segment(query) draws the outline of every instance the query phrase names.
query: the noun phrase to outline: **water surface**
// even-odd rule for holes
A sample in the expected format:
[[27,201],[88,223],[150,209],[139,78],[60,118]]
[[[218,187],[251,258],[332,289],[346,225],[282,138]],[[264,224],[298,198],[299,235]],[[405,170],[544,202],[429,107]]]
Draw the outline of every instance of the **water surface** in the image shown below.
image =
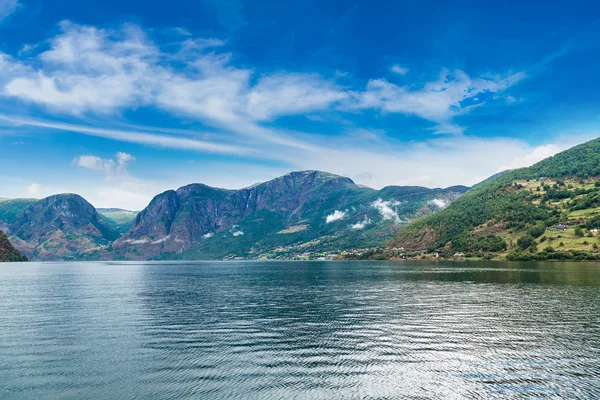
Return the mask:
[[142,399],[417,398],[591,398],[600,396],[600,263],[496,263],[322,262],[202,262],[194,263],[40,263],[0,265],[0,399]]

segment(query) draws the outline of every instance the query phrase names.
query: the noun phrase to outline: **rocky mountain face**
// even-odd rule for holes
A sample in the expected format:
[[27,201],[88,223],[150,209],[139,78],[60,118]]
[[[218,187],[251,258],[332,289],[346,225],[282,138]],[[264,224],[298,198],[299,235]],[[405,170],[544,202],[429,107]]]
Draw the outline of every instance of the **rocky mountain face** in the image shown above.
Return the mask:
[[132,259],[167,258],[183,258],[262,257],[266,258],[285,257],[302,253],[375,246],[392,237],[403,223],[418,216],[430,214],[444,207],[466,191],[467,187],[456,187],[445,189],[430,189],[419,187],[388,187],[378,191],[358,186],[348,178],[317,171],[294,172],[268,182],[239,190],[225,190],[194,184],[160,194],[137,217],[130,230],[112,245],[112,257]]
[[114,209],[97,210],[80,196],[72,194],[57,195],[40,200],[8,200],[0,202],[0,226],[6,230],[13,245],[32,260],[91,259],[131,259],[135,260],[164,259],[277,258],[315,257],[329,252],[378,246],[390,239],[408,222],[418,217],[431,214],[443,209],[468,189],[462,186],[440,189],[392,186],[377,190],[358,186],[351,179],[319,171],[302,171],[288,174],[270,181],[239,190],[219,189],[200,184],[193,184],[159,194],[139,213]]
[[49,197],[29,204],[11,218],[7,226],[8,233],[11,241],[19,250],[33,260],[49,260],[72,259],[88,251],[106,246],[120,236],[104,222],[93,206],[80,196],[73,194],[62,194]]
[[8,262],[23,261],[27,261],[27,258],[24,256],[17,250],[12,246],[8,238],[4,232],[0,231],[0,262]]

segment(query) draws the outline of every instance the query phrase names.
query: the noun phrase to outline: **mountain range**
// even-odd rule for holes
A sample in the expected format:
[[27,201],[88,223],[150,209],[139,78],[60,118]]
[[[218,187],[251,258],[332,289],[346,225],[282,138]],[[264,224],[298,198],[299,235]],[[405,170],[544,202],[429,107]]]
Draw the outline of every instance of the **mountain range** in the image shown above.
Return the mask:
[[193,184],[158,194],[142,212],[113,209],[96,209],[78,194],[61,194],[42,199],[16,199],[0,201],[0,229],[5,230],[14,246],[32,260],[122,260],[177,259],[282,258],[286,259],[323,257],[346,250],[379,246],[394,237],[402,227],[414,219],[432,214],[443,209],[469,189],[464,186],[432,189],[414,186],[391,186],[376,190],[357,185],[349,178],[318,171],[299,171],[240,190],[219,189],[201,184]]

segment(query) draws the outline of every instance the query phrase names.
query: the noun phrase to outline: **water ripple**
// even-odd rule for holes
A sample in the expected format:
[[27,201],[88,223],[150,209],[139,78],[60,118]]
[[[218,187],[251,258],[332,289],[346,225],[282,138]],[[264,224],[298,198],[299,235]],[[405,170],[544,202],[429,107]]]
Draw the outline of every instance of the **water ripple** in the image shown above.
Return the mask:
[[0,269],[0,396],[4,399],[198,399],[337,399],[435,399],[554,398],[569,399],[600,398],[600,264],[478,263],[272,263],[100,263],[8,264]]

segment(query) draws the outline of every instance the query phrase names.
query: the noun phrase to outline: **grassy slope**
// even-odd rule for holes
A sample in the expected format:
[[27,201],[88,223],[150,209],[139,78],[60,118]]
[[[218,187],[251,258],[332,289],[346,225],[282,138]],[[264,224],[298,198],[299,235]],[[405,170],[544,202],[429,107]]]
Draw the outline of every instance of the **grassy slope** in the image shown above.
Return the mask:
[[[512,171],[472,189],[443,211],[409,225],[388,244],[394,247],[404,247],[409,250],[442,250],[449,254],[455,251],[489,253],[498,258],[528,252],[544,257],[542,253],[580,251],[598,254],[598,250],[594,248],[594,243],[599,244],[596,236],[583,238],[575,235],[575,227],[584,226],[600,209],[600,189],[596,185],[600,177],[600,140],[596,139],[568,150],[528,168]],[[536,242],[526,248],[517,244],[518,239],[532,234]],[[555,226],[559,222],[567,222],[571,226],[564,232],[557,232]],[[585,228],[581,228],[585,236],[590,233]],[[553,247],[545,252],[549,244]]]

